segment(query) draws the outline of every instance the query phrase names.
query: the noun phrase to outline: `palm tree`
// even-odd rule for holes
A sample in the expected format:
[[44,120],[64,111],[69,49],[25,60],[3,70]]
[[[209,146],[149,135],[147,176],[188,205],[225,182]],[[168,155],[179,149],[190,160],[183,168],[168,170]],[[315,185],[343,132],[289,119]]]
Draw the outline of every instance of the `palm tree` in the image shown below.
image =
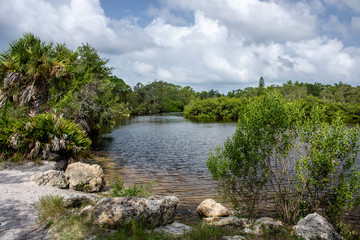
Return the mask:
[[8,100],[13,101],[22,105],[27,103],[29,107],[30,113],[34,115],[40,113],[40,108],[48,99],[49,95],[49,91],[52,86],[51,82],[62,80],[68,83],[72,76],[67,69],[71,56],[71,51],[66,49],[65,45],[57,45],[55,48],[53,43],[49,43],[43,42],[32,34],[28,33],[16,41],[11,42],[8,50],[0,54],[0,79],[3,85],[0,90],[0,108],[4,106]]

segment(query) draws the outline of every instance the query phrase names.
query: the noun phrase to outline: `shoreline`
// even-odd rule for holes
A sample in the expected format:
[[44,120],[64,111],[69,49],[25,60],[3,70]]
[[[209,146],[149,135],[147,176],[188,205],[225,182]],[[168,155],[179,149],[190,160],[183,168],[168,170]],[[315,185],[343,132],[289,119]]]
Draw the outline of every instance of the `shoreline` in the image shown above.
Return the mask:
[[1,165],[0,168],[0,239],[48,239],[46,230],[36,222],[37,218],[37,210],[35,209],[35,205],[41,196],[50,195],[58,195],[62,196],[73,195],[85,195],[85,193],[75,191],[67,189],[60,189],[55,187],[45,186],[39,186],[29,180],[31,175],[36,173],[54,169],[54,165],[53,162],[42,161],[39,166],[32,162],[26,162],[19,164],[9,164],[5,166]]
[[[41,225],[37,223],[37,215],[36,204],[41,196],[52,195],[59,195],[63,197],[73,195],[97,195],[95,194],[87,193],[66,189],[61,189],[49,186],[39,186],[29,180],[33,174],[50,170],[55,170],[55,162],[47,161],[41,161],[39,165],[33,162],[11,163],[0,163],[0,239],[32,240],[45,239],[51,239],[51,233]],[[194,222],[201,221],[196,214],[194,209],[183,206],[178,206],[176,213],[176,219],[180,222]]]

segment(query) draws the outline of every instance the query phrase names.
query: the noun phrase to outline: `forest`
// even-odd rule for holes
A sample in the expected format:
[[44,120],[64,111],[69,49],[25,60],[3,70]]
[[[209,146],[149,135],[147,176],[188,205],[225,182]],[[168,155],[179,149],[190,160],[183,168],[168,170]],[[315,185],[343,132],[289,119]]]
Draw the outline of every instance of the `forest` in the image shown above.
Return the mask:
[[155,80],[148,84],[137,83],[133,88],[122,79],[113,74],[113,68],[108,65],[108,60],[101,58],[96,49],[88,44],[83,44],[73,51],[64,44],[43,41],[29,32],[20,38],[9,43],[9,47],[0,54],[0,144],[1,158],[16,160],[24,156],[29,159],[35,159],[46,156],[54,152],[74,158],[85,157],[91,145],[91,139],[97,136],[102,125],[111,125],[115,117],[120,117],[125,115],[139,115],[170,112],[182,112],[186,118],[198,120],[238,120],[249,101],[260,97],[267,92],[275,90],[279,91],[286,100],[291,102],[300,101],[302,109],[309,113],[315,106],[324,106],[326,117],[331,118],[340,111],[347,121],[360,122],[360,86],[353,86],[342,83],[331,85],[324,85],[320,83],[304,83],[288,81],[281,86],[265,86],[264,78],[260,78],[258,86],[234,90],[225,95],[216,90],[197,92],[189,86],[184,87],[159,80]]

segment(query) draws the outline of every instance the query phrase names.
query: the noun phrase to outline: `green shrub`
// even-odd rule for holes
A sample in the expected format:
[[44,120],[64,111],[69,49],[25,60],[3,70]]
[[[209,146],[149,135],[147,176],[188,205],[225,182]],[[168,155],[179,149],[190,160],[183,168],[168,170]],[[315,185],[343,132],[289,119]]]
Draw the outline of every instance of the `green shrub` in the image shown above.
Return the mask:
[[289,154],[292,137],[292,131],[287,131],[296,125],[297,106],[289,103],[277,93],[268,93],[262,97],[253,99],[245,108],[244,114],[240,118],[234,135],[224,143],[224,146],[215,148],[215,154],[210,154],[206,164],[211,173],[213,178],[218,181],[220,191],[225,198],[231,201],[235,209],[242,215],[246,215],[252,219],[256,217],[257,211],[259,206],[264,199],[264,193],[265,185],[270,181],[274,173],[271,168],[271,160],[279,161],[282,156]]
[[[321,212],[339,231],[345,213],[354,209],[360,205],[360,172],[356,166],[356,160],[360,147],[360,127],[348,128],[341,119],[340,114],[330,125],[325,119],[325,110],[316,107],[306,116],[297,103],[287,102],[280,94],[268,92],[263,96],[253,99],[246,107],[244,114],[239,120],[236,131],[232,138],[227,140],[222,147],[217,147],[214,154],[210,155],[207,161],[207,165],[214,179],[218,181],[221,193],[233,203],[235,209],[254,218],[264,193],[268,191],[273,192],[275,206],[283,221],[288,224],[295,224],[300,217],[313,212]],[[269,182],[269,189],[264,188]]]
[[22,153],[23,159],[37,159],[42,158],[46,159],[50,153],[57,153],[63,158],[67,159],[71,157],[76,158],[80,158],[88,156],[88,150],[91,144],[91,142],[84,131],[79,128],[76,124],[71,121],[51,113],[43,113],[31,118],[22,120],[8,127],[0,129],[0,150],[10,158],[18,157],[18,155]]
[[341,222],[345,212],[350,211],[356,208],[360,205],[360,172],[358,169],[356,161],[360,147],[360,131],[359,127],[347,128],[339,114],[330,124],[324,121],[325,113],[317,108],[312,111],[311,116],[302,129],[300,133],[302,147],[304,152],[302,158],[298,160],[302,167],[302,174],[307,191],[305,195],[307,202],[308,212],[313,212],[321,210],[323,215],[335,226],[341,226]]
[[124,181],[118,178],[116,178],[114,183],[111,183],[112,192],[111,195],[113,197],[147,197],[151,195],[151,189],[154,184],[156,184],[156,181],[151,182],[150,184],[144,185],[140,184],[138,180],[133,186],[125,187],[124,185]]

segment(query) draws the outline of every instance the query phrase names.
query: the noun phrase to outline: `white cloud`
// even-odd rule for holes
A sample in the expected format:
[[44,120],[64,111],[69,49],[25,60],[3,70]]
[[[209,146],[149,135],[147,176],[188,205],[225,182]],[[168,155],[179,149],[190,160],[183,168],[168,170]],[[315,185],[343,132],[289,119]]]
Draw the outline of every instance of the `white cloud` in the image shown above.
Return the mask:
[[66,42],[70,47],[74,48],[78,46],[82,43],[88,42],[101,51],[109,53],[121,53],[141,49],[152,44],[151,39],[143,33],[141,29],[126,19],[119,21],[112,20],[106,16],[100,5],[99,0],[81,0],[61,1],[31,0],[6,0],[0,2],[0,26],[6,25],[9,28],[5,30],[13,33],[8,36],[19,36],[25,32],[32,32],[37,35],[46,40],[51,40],[59,42]]
[[[2,33],[0,40],[7,43],[18,37],[24,32],[32,32],[44,39],[59,42],[65,42],[71,47],[75,48],[83,42],[90,42],[104,56],[110,58],[110,65],[116,68],[114,73],[133,86],[138,82],[147,83],[156,79],[193,87],[197,90],[217,89],[224,92],[235,89],[251,86],[257,86],[259,77],[263,76],[267,85],[290,80],[312,82],[332,83],[341,81],[356,84],[360,76],[360,69],[356,67],[360,61],[360,50],[357,46],[344,47],[343,38],[352,31],[360,31],[360,17],[352,16],[351,26],[341,21],[337,15],[332,16],[328,25],[317,25],[325,23],[321,17],[325,10],[326,4],[345,4],[344,0],[324,0],[325,4],[318,0],[293,2],[289,0],[272,0],[268,1],[252,0],[226,0],[222,1],[212,0],[163,0],[163,8],[149,8],[148,12],[155,17],[146,27],[137,26],[137,18],[112,19],[105,15],[98,0],[1,0],[0,5],[0,26]],[[318,33],[318,28],[327,33],[341,34],[336,40],[322,34]],[[173,12],[183,12],[194,14],[190,21]],[[356,3],[348,0],[347,5]]]
[[234,34],[238,34],[249,38],[256,41],[273,40],[279,41],[305,39],[315,35],[315,25],[316,17],[311,15],[309,11],[304,11],[304,8],[296,5],[289,8],[288,5],[280,5],[273,1],[247,0],[240,1],[236,0],[217,1],[215,0],[201,0],[197,1],[187,0],[165,0],[168,6],[178,9],[190,9],[194,11],[200,11],[204,12],[206,16],[212,19],[217,19],[223,22]]
[[348,6],[359,13],[360,13],[360,1],[358,0],[343,0]]

